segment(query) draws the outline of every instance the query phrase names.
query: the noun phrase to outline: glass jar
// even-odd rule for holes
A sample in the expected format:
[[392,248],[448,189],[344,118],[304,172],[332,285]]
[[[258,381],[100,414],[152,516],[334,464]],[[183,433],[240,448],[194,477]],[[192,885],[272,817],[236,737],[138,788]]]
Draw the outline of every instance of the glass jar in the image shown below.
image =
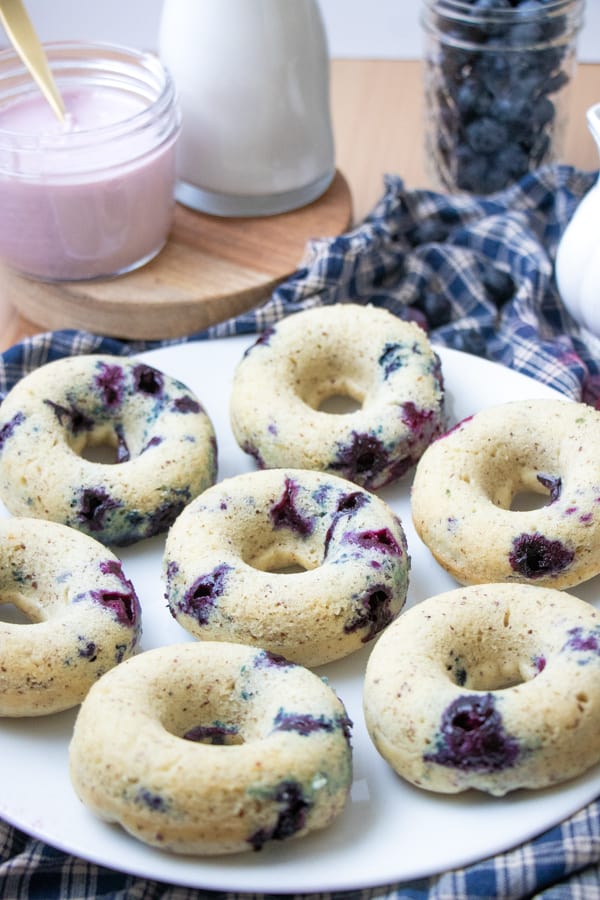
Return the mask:
[[424,0],[422,20],[426,36],[425,53],[426,151],[432,179],[436,185],[448,190],[487,194],[507,186],[531,170],[560,159],[568,105],[568,90],[576,64],[576,38],[582,23],[584,0]]
[[68,42],[46,45],[49,63],[68,112],[63,123],[56,117],[13,50],[0,52],[0,260],[21,274],[38,280],[67,281],[110,277],[138,268],[156,255],[165,244],[172,223],[175,182],[175,149],[181,123],[172,80],[155,55],[107,45]]

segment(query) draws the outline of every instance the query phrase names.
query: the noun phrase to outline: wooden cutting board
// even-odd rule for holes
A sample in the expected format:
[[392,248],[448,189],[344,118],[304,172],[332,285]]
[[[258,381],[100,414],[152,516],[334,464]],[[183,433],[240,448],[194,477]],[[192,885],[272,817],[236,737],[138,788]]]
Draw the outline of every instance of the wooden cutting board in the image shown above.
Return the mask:
[[172,231],[167,245],[153,261],[136,271],[117,278],[85,282],[42,283],[23,278],[5,268],[0,268],[0,290],[23,317],[46,329],[77,328],[108,336],[143,340],[175,338],[190,334],[244,312],[266,300],[278,283],[290,275],[300,263],[309,239],[335,236],[348,229],[352,218],[351,194],[346,180],[338,170],[329,189],[321,198],[298,210],[274,216],[255,218],[224,218],[202,214],[177,204]]

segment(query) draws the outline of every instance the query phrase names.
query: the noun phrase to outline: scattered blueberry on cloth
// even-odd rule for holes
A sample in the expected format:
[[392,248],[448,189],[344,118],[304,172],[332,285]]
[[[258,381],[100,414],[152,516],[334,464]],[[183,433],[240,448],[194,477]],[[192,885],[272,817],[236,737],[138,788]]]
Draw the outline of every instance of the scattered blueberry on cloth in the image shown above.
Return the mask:
[[[314,305],[342,302],[371,303],[384,306],[403,318],[417,319],[428,329],[433,342],[494,360],[550,385],[570,397],[600,406],[600,339],[582,331],[561,305],[554,280],[553,262],[560,237],[583,196],[594,184],[599,173],[585,173],[566,166],[551,166],[530,174],[508,189],[484,198],[405,189],[399,177],[386,177],[384,195],[371,214],[355,228],[342,236],[310,242],[301,266],[261,307],[184,340],[198,340],[259,331],[286,315]],[[464,868],[406,884],[346,892],[338,896],[347,900],[536,900],[596,899],[600,882],[600,802],[599,798],[563,822],[519,847]],[[0,899],[37,898],[41,900],[160,900],[247,900],[248,895],[186,889],[125,875],[70,856],[0,821]],[[125,355],[157,347],[165,342],[126,342],[78,331],[65,330],[36,335],[3,352],[0,362],[0,397],[26,372],[61,356],[97,352]]]

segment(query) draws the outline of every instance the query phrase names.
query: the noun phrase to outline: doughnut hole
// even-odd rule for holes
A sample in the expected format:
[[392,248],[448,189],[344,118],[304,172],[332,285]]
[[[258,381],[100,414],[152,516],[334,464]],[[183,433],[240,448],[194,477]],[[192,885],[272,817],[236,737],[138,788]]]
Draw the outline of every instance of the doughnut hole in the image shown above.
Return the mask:
[[246,700],[235,678],[210,673],[196,681],[177,683],[174,679],[167,692],[157,688],[154,701],[158,721],[165,730],[176,737],[195,743],[217,746],[241,745],[249,741],[265,739],[264,725],[259,725],[255,714],[251,713],[253,705]]
[[156,698],[157,714],[161,725],[168,732],[179,738],[208,744],[243,743],[244,739],[237,724],[240,718],[240,708],[239,699],[233,696],[235,692],[235,679],[222,679],[216,679],[212,690],[207,689],[208,685],[189,682],[181,684],[175,682],[168,692],[162,692]]
[[0,595],[0,623],[4,623],[18,625],[29,625],[41,619],[35,619],[26,613],[19,602],[14,600],[8,600]]
[[558,475],[546,475],[537,471],[526,470],[521,472],[520,482],[513,486],[511,499],[508,508],[514,511],[529,511],[543,508],[554,502],[559,497],[562,480]]
[[373,375],[365,368],[361,369],[360,360],[350,365],[348,360],[341,359],[335,354],[331,354],[323,348],[323,353],[315,355],[305,361],[304,365],[295,367],[293,384],[295,392],[312,409],[330,414],[349,414],[361,409],[375,387]]
[[116,464],[121,461],[119,458],[119,448],[122,443],[113,427],[106,425],[107,426],[97,427],[90,432],[86,434],[86,440],[81,447],[73,447],[74,441],[70,442],[72,448],[80,457],[94,463],[109,465]]
[[266,520],[259,539],[254,533],[249,540],[247,533],[239,536],[239,552],[242,559],[246,564],[257,570],[274,574],[297,574],[315,569],[323,563],[323,541],[312,536],[299,541],[296,535],[287,529],[275,530]]
[[[538,479],[539,470],[518,467],[518,463],[514,463],[510,469],[505,461],[488,460],[486,471],[479,478],[479,482],[484,491],[489,491],[489,498],[495,506],[508,510],[519,511],[525,509],[531,509],[542,508],[553,500],[549,488]],[[475,476],[471,478],[465,478],[468,484],[474,483],[478,480]]]
[[[452,682],[465,689],[484,692],[498,691],[515,687],[528,681],[540,673],[534,662],[544,655],[531,656],[530,652],[525,652],[520,639],[509,632],[505,637],[480,630],[469,637],[468,642],[459,640],[454,642],[445,662],[446,673]],[[504,624],[507,631],[510,626],[510,614],[507,609],[504,618]]]
[[124,428],[120,422],[104,422],[96,421],[90,428],[76,434],[66,431],[65,436],[70,449],[77,455],[90,462],[109,465],[121,463],[140,455],[145,445],[149,444],[149,438],[144,432],[143,426]]
[[335,393],[331,395],[324,397],[318,407],[318,411],[333,415],[347,415],[355,412],[362,408],[362,401],[347,394],[339,393]]

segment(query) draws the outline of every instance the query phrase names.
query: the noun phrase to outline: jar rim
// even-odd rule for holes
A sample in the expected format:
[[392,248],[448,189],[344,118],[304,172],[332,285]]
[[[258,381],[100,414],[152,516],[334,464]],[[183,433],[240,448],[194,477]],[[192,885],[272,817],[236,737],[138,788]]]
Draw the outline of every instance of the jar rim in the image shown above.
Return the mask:
[[514,7],[491,9],[477,8],[468,0],[423,0],[424,6],[431,11],[445,14],[451,17],[466,17],[471,21],[486,21],[495,20],[507,22],[514,20],[528,22],[541,16],[556,15],[571,11],[583,12],[586,0],[545,0],[543,7],[523,9],[522,7]]
[[[553,46],[562,46],[571,43],[583,24],[585,0],[548,0],[541,6],[531,8],[513,7],[493,9],[477,9],[469,0],[423,0],[421,22],[426,32],[442,35],[443,43],[468,50],[487,51],[520,52],[524,50],[546,49]],[[538,38],[532,37],[531,26],[543,25],[551,25],[547,34]],[[511,40],[506,41],[506,35],[515,26],[519,36],[511,35]]]
[[[139,131],[166,115],[172,109],[175,98],[175,86],[170,74],[156,54],[109,42],[58,41],[43,43],[50,65],[59,88],[67,83],[76,71],[84,75],[90,85],[102,72],[112,77],[111,86],[116,89],[144,88],[144,95],[148,102],[130,115],[111,123],[65,132],[61,131],[40,136],[0,126],[0,144],[18,144],[20,150],[38,151],[48,149],[59,152],[63,147],[70,150],[108,142]],[[18,54],[11,48],[0,51],[0,110],[3,99],[12,102],[42,95]],[[11,93],[2,95],[12,84]]]

